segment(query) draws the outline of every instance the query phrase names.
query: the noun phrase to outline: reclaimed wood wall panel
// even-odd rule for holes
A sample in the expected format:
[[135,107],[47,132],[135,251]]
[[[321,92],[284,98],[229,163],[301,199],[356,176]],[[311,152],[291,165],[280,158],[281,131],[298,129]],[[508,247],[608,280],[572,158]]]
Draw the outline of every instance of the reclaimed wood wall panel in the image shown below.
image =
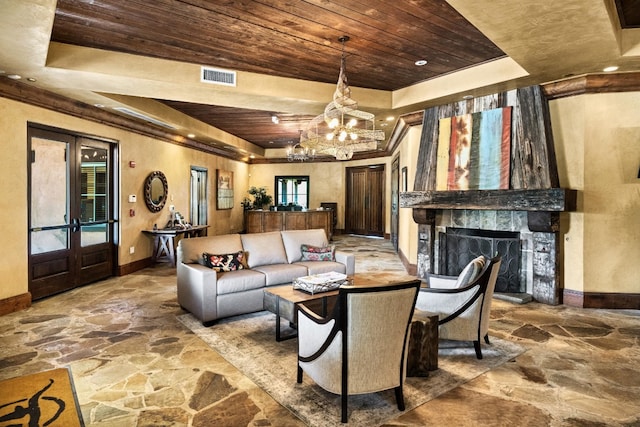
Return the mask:
[[467,101],[462,101],[434,107],[425,110],[423,118],[423,128],[420,142],[419,155],[413,191],[434,191],[436,187],[436,171],[438,136],[439,132],[438,125],[440,119],[468,113],[474,113],[496,108],[513,107],[512,124],[511,174],[510,189],[543,189],[560,187],[551,131],[551,125],[547,100],[539,86],[531,86],[510,91],[493,94]]
[[559,182],[549,114],[548,104],[539,86],[531,86],[517,90],[516,108],[514,107],[512,139],[512,164],[511,189],[539,189],[559,187]]

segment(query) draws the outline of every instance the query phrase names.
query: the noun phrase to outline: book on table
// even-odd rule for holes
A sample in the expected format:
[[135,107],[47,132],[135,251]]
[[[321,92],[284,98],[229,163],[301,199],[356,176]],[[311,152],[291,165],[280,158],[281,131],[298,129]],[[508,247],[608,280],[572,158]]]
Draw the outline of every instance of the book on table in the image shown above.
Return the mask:
[[347,275],[342,273],[334,272],[329,272],[299,277],[293,281],[293,288],[308,292],[312,294],[317,293],[330,291],[336,289],[343,284],[347,282]]

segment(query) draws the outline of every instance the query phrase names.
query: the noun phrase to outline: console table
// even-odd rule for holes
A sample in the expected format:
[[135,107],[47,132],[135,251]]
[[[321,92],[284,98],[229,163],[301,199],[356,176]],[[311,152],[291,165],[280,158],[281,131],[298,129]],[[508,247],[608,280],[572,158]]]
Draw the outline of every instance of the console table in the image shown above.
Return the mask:
[[195,237],[199,237],[205,235],[206,229],[210,226],[206,225],[194,226],[187,228],[169,228],[153,230],[143,230],[142,232],[154,238],[154,248],[152,258],[153,262],[158,262],[161,258],[166,257],[169,261],[172,267],[176,266],[175,250],[176,242],[178,236],[186,238]]
[[328,240],[331,240],[333,235],[333,210],[321,210],[291,211],[245,211],[245,227],[246,233],[255,233],[288,230],[324,229]]

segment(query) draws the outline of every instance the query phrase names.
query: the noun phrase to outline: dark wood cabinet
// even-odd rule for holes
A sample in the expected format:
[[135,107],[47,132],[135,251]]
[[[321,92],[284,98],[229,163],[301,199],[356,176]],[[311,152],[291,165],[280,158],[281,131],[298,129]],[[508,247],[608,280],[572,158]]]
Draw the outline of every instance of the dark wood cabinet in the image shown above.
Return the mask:
[[289,230],[324,229],[328,239],[331,240],[333,233],[333,213],[331,210],[313,211],[245,211],[245,228],[246,233],[252,233]]

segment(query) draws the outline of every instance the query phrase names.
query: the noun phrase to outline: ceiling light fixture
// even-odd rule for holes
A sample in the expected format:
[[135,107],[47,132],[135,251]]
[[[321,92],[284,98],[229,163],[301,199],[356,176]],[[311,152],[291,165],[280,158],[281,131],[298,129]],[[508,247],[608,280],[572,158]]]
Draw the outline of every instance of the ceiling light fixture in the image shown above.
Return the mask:
[[608,66],[603,69],[604,72],[610,72],[617,71],[619,67],[617,66]]
[[[289,162],[298,161],[312,160],[315,156],[315,149],[307,147],[303,147],[299,142],[295,144],[290,144],[287,150],[287,159]],[[299,130],[301,137],[302,137],[303,130]]]
[[428,62],[427,60],[421,59],[423,60],[419,60],[415,61],[415,65],[418,66],[423,66],[427,64]]
[[272,115],[271,118],[271,119],[274,124],[278,124],[279,123],[279,119],[276,115]]
[[358,109],[357,102],[351,98],[351,93],[346,74],[345,43],[351,39],[345,35],[338,39],[342,44],[342,51],[340,71],[336,89],[333,96],[333,100],[326,106],[323,114],[317,116],[309,122],[306,131],[301,134],[300,146],[319,153],[333,155],[338,160],[348,160],[352,158],[354,152],[358,151],[373,150],[377,149],[377,142],[385,139],[384,131],[375,129],[375,115]]

